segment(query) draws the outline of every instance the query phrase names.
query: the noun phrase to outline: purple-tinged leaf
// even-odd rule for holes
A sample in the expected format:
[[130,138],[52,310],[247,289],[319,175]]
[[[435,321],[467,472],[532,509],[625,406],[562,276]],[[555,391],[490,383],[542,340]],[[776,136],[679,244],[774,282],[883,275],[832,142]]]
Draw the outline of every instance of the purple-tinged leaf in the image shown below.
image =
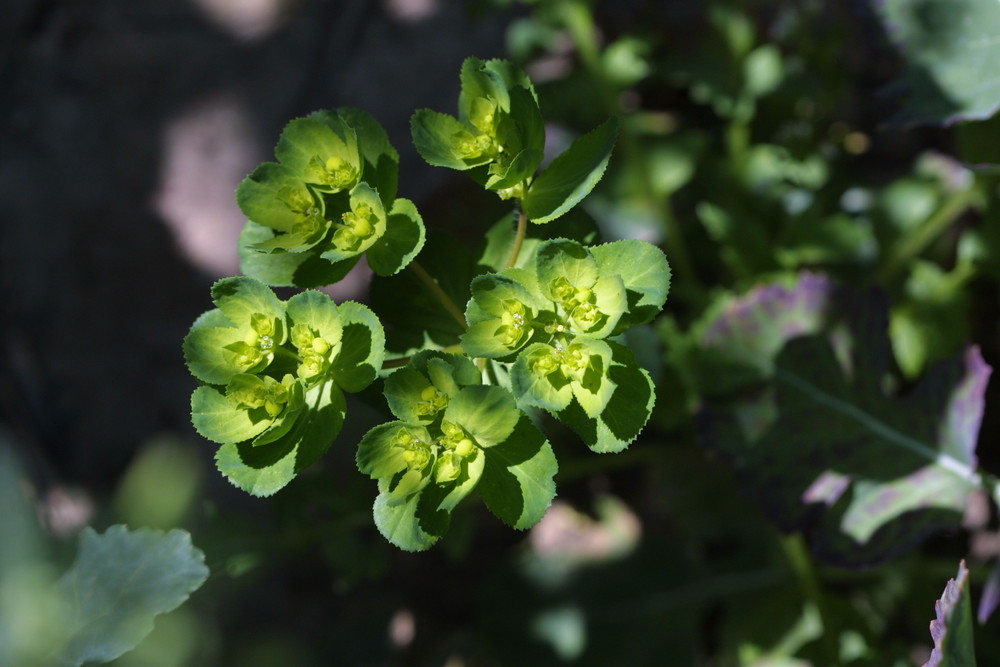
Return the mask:
[[[707,400],[702,416],[707,442],[732,458],[741,470],[744,480],[782,530],[806,530],[817,557],[846,566],[876,563],[913,546],[935,529],[958,526],[968,493],[981,483],[976,467],[975,449],[983,408],[983,397],[990,370],[975,347],[935,366],[914,390],[903,396],[887,395],[882,386],[891,366],[885,304],[870,296],[855,295],[834,300],[828,285],[811,311],[832,318],[838,310],[850,313],[845,326],[829,326],[829,331],[790,339],[788,328],[782,328],[780,303],[797,302],[787,291],[761,288],[726,307],[728,321],[714,326],[728,335],[705,338],[704,354],[748,360],[751,349],[766,358],[755,361],[757,370],[769,371],[756,386],[736,386],[740,391]],[[767,325],[779,342],[757,342],[766,313],[773,313]],[[749,335],[739,336],[740,324],[749,324]]]
[[969,572],[963,559],[960,563],[957,577],[949,580],[940,599],[935,602],[936,619],[930,622],[930,632],[935,645],[930,657],[923,667],[975,667],[976,663],[974,647],[972,617],[969,587]]
[[977,612],[977,620],[984,625],[1000,604],[1000,560],[998,560],[984,586]]

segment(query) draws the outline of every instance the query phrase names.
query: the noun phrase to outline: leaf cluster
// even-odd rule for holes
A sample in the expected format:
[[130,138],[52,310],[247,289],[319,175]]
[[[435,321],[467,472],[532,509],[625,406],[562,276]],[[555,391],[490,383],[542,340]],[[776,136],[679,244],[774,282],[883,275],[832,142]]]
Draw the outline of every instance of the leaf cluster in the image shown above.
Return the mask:
[[[192,395],[192,421],[201,435],[221,445],[215,457],[220,471],[238,487],[255,495],[272,495],[324,454],[347,419],[344,392],[357,393],[378,382],[394,419],[373,428],[357,444],[358,469],[378,482],[374,524],[389,541],[406,550],[426,550],[446,532],[453,508],[475,491],[494,514],[517,530],[537,524],[555,496],[556,457],[535,421],[539,409],[566,423],[595,452],[619,452],[635,439],[650,417],[655,389],[647,371],[639,366],[621,335],[629,328],[650,322],[665,304],[671,272],[661,250],[643,241],[622,241],[590,246],[592,225],[572,211],[603,176],[618,129],[613,118],[577,140],[539,172],[544,157],[545,129],[534,86],[521,70],[507,61],[468,59],[462,64],[458,117],[429,110],[416,111],[411,122],[414,145],[429,164],[466,172],[486,190],[515,203],[516,227],[511,235],[509,217],[494,226],[474,270],[435,249],[431,273],[415,260],[425,246],[422,218],[411,201],[397,198],[398,155],[375,120],[354,108],[322,111],[289,122],[275,147],[276,161],[262,164],[240,184],[236,201],[249,220],[241,237],[244,277],[222,279],[211,290],[216,307],[200,316],[183,343],[190,372],[203,383]],[[358,303],[336,304],[319,291],[306,290],[282,302],[266,284],[311,287],[340,280],[363,256],[376,275],[373,295],[390,288],[392,337],[410,342],[404,350],[388,344],[380,316]],[[441,341],[426,332],[434,328],[451,332],[452,341]],[[418,305],[427,300],[437,308],[397,306],[400,300]],[[545,222],[555,234],[528,234]],[[413,281],[393,276],[409,265]],[[468,297],[455,299],[449,284]]]

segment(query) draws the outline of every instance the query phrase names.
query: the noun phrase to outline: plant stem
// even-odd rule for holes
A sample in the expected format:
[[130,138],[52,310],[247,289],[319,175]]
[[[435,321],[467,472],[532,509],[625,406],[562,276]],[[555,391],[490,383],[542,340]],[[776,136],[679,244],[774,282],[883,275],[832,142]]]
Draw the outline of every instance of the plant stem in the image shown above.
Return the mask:
[[[384,361],[382,365],[382,370],[387,369],[403,367],[409,363],[412,357],[407,356]],[[441,352],[462,354],[462,350],[461,345],[451,345],[440,350]]]
[[422,266],[418,261],[414,260],[408,266],[418,277],[464,331],[468,326],[463,313],[437,282]]
[[527,216],[523,210],[520,210],[518,220],[516,233],[513,246],[510,254],[505,264],[505,268],[510,268],[515,266],[522,247],[523,242],[526,235],[527,225],[528,221]]
[[876,273],[876,280],[884,285],[892,280],[900,270],[916,257],[942,233],[952,225],[955,221],[978,197],[978,190],[974,187],[968,189],[952,193],[928,219],[914,232],[905,237],[891,249],[887,257]]
[[825,656],[822,663],[831,667],[840,667],[839,632],[829,609],[811,557],[801,535],[794,534],[781,538],[785,554],[798,578],[800,586],[807,600],[813,604],[819,613],[822,627],[821,644]]

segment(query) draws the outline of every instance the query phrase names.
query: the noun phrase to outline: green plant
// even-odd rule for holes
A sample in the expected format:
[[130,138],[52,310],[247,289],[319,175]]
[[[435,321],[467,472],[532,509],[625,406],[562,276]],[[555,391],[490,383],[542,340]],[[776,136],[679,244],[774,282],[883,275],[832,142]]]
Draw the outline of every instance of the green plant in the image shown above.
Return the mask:
[[[421,109],[412,118],[413,144],[429,164],[464,171],[489,192],[513,203],[514,211],[485,232],[489,240],[471,271],[458,262],[435,262],[435,276],[417,262],[426,242],[423,220],[410,200],[396,198],[398,155],[375,120],[358,109],[321,111],[288,123],[275,148],[276,161],[262,164],[240,184],[236,200],[249,220],[240,241],[245,276],[220,280],[211,290],[216,307],[199,317],[183,343],[188,368],[203,383],[192,395],[192,420],[200,434],[221,445],[215,457],[220,471],[238,487],[254,495],[272,495],[320,457],[336,438],[347,417],[344,393],[358,393],[379,382],[393,420],[371,429],[357,445],[358,469],[378,482],[374,521],[386,539],[406,550],[426,550],[446,532],[454,506],[475,491],[494,514],[517,530],[537,524],[555,496],[556,456],[537,424],[543,411],[571,428],[594,452],[619,452],[635,439],[649,418],[654,401],[654,384],[622,337],[629,328],[651,322],[666,301],[671,273],[662,251],[647,242],[626,240],[594,245],[595,227],[575,208],[603,176],[618,130],[613,118],[582,137],[541,170],[546,135],[535,89],[524,73],[507,61],[468,59],[462,66],[458,117]],[[336,304],[322,292],[307,290],[281,301],[267,285],[313,287],[341,279],[363,256],[380,281],[409,268],[438,307],[417,317],[397,316],[389,344],[381,320],[370,308],[354,302]],[[443,286],[457,284],[458,300]]]

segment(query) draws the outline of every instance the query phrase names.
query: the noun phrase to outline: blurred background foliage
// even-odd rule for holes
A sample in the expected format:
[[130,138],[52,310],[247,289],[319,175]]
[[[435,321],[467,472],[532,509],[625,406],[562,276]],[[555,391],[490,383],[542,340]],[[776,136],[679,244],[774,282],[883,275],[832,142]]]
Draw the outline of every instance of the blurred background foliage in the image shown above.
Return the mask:
[[[996,391],[985,384],[983,367],[955,365],[972,343],[990,367],[1000,359],[1000,221],[994,53],[982,45],[1000,19],[985,2],[912,0],[833,3],[816,0],[684,1],[480,0],[96,2],[18,0],[0,29],[2,142],[4,333],[0,419],[22,472],[3,489],[0,566],[35,559],[40,581],[68,568],[80,528],[115,523],[190,531],[212,574],[188,604],[158,618],[152,635],[114,665],[293,665],[911,665],[929,659],[934,603],[962,557],[970,564],[973,602],[978,602],[1000,549],[994,502],[980,488],[949,489],[961,499],[925,517],[900,506],[870,542],[837,542],[810,506],[790,524],[753,480],[765,469],[823,472],[812,456],[809,422],[780,441],[801,458],[752,450],[754,438],[779,424],[773,373],[797,369],[798,336],[824,336],[841,361],[862,349],[881,357],[864,390],[889,401],[931,385],[948,407],[941,420],[965,411],[963,466],[998,471]],[[536,81],[553,153],[612,114],[624,124],[609,171],[586,205],[607,239],[641,238],[661,245],[674,268],[672,291],[662,318],[628,339],[658,384],[657,411],[640,440],[619,456],[596,456],[549,422],[560,463],[559,499],[542,522],[524,535],[506,529],[482,507],[460,507],[443,543],[423,555],[398,552],[377,534],[370,519],[372,484],[356,472],[353,446],[380,415],[364,402],[323,461],[270,500],[250,499],[214,474],[211,449],[188,425],[189,380],[179,344],[216,278],[237,273],[235,185],[266,154],[285,121],[320,107],[364,107],[385,125],[401,156],[400,194],[415,200],[427,223],[471,245],[505,212],[499,202],[454,174],[424,166],[408,141],[408,116],[415,108],[451,109],[460,62],[469,56],[512,58]],[[17,614],[42,643],[47,599],[0,590],[1,615]],[[883,481],[895,453],[880,442],[850,449]],[[997,618],[975,629],[980,665],[998,661]],[[334,297],[367,300],[368,276],[358,270]],[[826,553],[856,555],[849,568]],[[35,511],[7,511],[26,499]],[[836,493],[827,505],[844,512]]]

